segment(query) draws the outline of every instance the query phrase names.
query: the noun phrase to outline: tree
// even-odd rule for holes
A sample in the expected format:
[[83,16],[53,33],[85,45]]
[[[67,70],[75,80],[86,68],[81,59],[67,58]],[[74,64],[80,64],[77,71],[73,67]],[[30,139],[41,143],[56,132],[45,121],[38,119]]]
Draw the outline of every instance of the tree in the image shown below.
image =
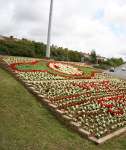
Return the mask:
[[91,63],[96,63],[97,62],[97,58],[95,50],[92,50],[90,55],[90,59]]

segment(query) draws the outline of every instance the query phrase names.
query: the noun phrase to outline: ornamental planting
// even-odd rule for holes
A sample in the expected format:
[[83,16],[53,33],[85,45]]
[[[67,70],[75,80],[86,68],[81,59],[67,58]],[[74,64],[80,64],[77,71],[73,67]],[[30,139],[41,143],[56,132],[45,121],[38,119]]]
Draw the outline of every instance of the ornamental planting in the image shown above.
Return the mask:
[[48,100],[50,104],[53,104],[57,110],[61,111],[75,123],[77,124],[79,128],[89,133],[88,137],[93,137],[97,139],[100,139],[121,129],[126,127],[126,82],[122,80],[114,78],[104,73],[100,73],[95,70],[91,69],[90,73],[86,74],[86,67],[81,65],[71,64],[63,62],[54,62],[56,61],[51,62],[44,60],[28,58],[16,57],[7,57],[3,57],[3,62],[7,64],[11,70],[15,72],[19,79],[23,81],[31,87],[33,88],[33,91],[37,92],[38,95],[42,95],[44,98]]

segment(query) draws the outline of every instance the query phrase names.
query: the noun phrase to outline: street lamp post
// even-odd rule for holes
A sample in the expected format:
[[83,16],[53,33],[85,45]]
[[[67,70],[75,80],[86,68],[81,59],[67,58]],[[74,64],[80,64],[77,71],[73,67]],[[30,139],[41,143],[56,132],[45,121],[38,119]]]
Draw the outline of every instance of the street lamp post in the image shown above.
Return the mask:
[[53,0],[51,0],[50,7],[49,19],[48,30],[47,44],[46,51],[46,57],[49,58],[50,58],[50,48],[51,34],[52,20],[53,4]]

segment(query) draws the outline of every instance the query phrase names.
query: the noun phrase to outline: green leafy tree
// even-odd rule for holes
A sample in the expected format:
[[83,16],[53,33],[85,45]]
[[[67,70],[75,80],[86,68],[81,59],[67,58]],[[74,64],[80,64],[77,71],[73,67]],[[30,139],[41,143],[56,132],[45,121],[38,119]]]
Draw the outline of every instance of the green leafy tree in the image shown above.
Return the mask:
[[97,58],[95,50],[92,50],[90,55],[90,59],[91,63],[97,63]]

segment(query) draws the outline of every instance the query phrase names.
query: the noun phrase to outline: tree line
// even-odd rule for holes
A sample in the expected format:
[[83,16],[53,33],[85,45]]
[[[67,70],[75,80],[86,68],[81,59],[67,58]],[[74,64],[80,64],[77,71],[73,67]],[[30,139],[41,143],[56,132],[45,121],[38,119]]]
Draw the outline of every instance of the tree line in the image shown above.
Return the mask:
[[[32,41],[22,38],[24,39],[16,39],[12,36],[10,37],[5,37],[5,38],[0,40],[0,54],[7,55],[19,56],[32,57],[41,58],[45,58],[46,52],[46,44],[34,41]],[[82,53],[77,51],[70,50],[67,48],[60,47],[53,45],[51,47],[51,59],[65,61],[81,62],[83,57],[84,57]],[[120,65],[124,62],[122,58],[110,58],[112,59],[108,59],[105,61],[101,61],[98,66],[100,68],[108,68],[106,67],[111,66],[115,67]],[[97,58],[96,51],[92,50],[90,56],[90,58],[84,58],[84,62],[85,61],[88,63],[96,64],[97,62]]]
[[[0,40],[0,54],[10,55],[17,56],[34,57],[41,58],[45,58],[46,52],[46,44],[38,42],[32,41],[26,39],[16,40],[14,38],[10,37],[11,38],[5,38],[4,40]],[[80,52],[71,50],[69,50],[66,48],[58,47],[54,45],[52,45],[51,48],[51,58],[57,60],[67,61],[71,61],[80,62],[82,57]]]

